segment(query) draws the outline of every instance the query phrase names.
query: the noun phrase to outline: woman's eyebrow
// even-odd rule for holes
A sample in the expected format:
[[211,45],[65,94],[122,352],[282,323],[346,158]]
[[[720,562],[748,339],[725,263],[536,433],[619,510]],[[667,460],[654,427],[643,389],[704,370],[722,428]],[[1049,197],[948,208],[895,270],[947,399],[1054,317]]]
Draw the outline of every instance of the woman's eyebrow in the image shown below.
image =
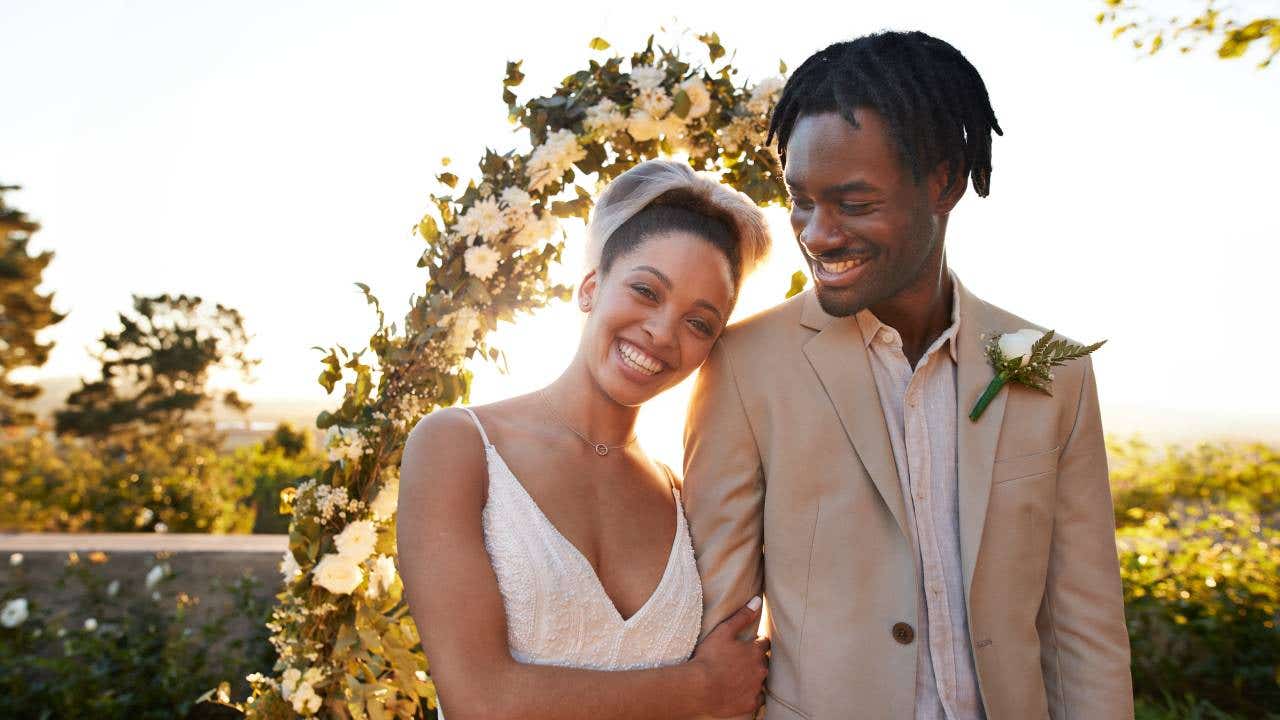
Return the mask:
[[723,315],[716,307],[706,300],[695,300],[695,305],[705,308],[716,315],[720,322],[723,322]]
[[633,267],[633,271],[646,271],[656,276],[664,285],[669,290],[673,288],[673,283],[667,276],[657,269],[651,266],[645,265]]

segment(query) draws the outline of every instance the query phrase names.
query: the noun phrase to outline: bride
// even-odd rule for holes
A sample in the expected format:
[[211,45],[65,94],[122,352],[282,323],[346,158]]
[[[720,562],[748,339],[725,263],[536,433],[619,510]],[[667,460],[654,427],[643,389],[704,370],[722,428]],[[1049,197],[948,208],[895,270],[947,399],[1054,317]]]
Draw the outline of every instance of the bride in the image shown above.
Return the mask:
[[705,714],[728,716],[754,712],[760,703],[769,640],[737,635],[757,624],[761,602],[756,598],[697,643],[702,613],[701,588],[675,476],[637,447],[633,432],[640,404],[680,382],[703,363],[727,321],[743,278],[768,251],[769,239],[761,213],[747,197],[672,161],[648,161],[615,178],[601,195],[588,230],[588,268],[577,297],[586,320],[575,356],[558,379],[537,392],[478,407],[435,411],[413,428],[402,457],[398,521],[399,570],[442,703],[451,720],[471,718],[679,718]]

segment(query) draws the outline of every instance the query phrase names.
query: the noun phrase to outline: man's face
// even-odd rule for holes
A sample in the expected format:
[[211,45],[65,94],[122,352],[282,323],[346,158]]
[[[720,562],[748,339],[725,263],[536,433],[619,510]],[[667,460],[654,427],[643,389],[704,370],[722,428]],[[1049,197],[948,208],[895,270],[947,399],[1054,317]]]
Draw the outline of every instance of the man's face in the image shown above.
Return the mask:
[[936,213],[936,173],[917,184],[900,156],[883,118],[873,110],[859,108],[854,114],[860,125],[857,129],[835,112],[803,116],[797,121],[786,147],[785,179],[791,198],[791,225],[813,273],[816,295],[825,312],[845,317],[894,297],[941,263],[942,238]]

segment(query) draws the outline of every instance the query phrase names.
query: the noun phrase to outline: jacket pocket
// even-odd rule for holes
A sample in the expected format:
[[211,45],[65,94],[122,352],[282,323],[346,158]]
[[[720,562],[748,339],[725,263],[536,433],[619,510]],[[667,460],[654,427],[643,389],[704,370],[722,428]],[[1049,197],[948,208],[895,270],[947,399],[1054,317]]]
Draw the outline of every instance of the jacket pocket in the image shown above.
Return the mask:
[[1043,451],[1006,458],[997,458],[993,467],[993,484],[998,484],[1049,473],[1057,469],[1060,446]]

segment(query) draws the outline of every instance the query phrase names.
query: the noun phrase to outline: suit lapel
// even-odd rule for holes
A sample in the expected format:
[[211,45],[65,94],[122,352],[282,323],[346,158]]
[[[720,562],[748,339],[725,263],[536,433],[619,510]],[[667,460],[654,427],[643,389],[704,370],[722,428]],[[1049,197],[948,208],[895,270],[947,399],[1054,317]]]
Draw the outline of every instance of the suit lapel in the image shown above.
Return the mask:
[[804,352],[835,408],[846,435],[905,537],[910,537],[907,531],[904,501],[890,440],[875,381],[859,326],[853,317],[834,318],[822,311],[813,293],[808,291],[801,323],[820,332],[804,345]]
[[960,286],[961,315],[962,319],[957,348],[957,457],[960,538],[965,592],[969,594],[987,513],[996,451],[1009,393],[1007,387],[999,393],[976,422],[969,419],[968,414],[992,378],[993,372],[986,358],[982,336],[1009,330],[1001,326],[988,305]]

